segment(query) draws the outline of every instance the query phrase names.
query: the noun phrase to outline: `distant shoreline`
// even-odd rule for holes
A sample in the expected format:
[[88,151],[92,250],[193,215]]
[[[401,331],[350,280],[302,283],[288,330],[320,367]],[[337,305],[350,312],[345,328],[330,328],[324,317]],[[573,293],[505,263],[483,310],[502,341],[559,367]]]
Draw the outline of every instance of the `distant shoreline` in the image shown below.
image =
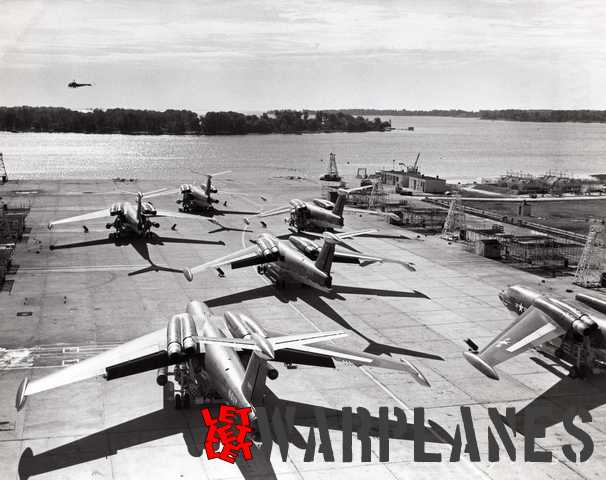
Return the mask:
[[[364,109],[343,109],[339,112],[355,115],[371,116],[375,115],[386,116],[421,116],[467,118],[476,118],[484,120],[497,120],[527,122],[560,123],[606,123],[606,110],[580,110],[518,109],[485,110],[473,111],[459,110],[461,109],[445,110],[440,109],[430,110]],[[325,110],[330,113],[334,110]]]
[[58,107],[22,107],[0,107],[0,131],[14,132],[112,134],[143,135],[224,135],[269,134],[273,133],[286,134],[386,131],[391,130],[391,124],[377,117],[372,120],[363,117],[337,112],[278,110],[257,115],[247,115],[237,112],[207,112],[204,116],[188,110],[168,110],[162,111],[123,109],[118,108],[105,110],[98,109],[84,112]]

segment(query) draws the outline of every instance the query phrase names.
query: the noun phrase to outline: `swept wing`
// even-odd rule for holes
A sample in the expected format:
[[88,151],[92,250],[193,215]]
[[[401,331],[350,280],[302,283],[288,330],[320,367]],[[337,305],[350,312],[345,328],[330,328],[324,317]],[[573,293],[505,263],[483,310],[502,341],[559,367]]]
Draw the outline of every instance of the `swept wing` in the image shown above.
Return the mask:
[[499,376],[493,367],[531,348],[563,335],[565,331],[544,312],[535,307],[530,307],[499,335],[485,347],[477,353],[471,352],[464,352],[465,358],[476,368],[489,377],[498,380]]
[[108,208],[104,208],[104,209],[88,213],[51,222],[50,221],[47,228],[52,229],[55,225],[82,221],[86,221],[99,218],[110,217],[110,212]]
[[16,408],[21,409],[27,397],[31,395],[52,389],[98,376],[107,376],[107,369],[115,365],[144,357],[148,358],[156,354],[165,354],[166,342],[166,327],[137,338],[100,354],[36,380],[29,382],[27,378],[21,383],[16,400]]

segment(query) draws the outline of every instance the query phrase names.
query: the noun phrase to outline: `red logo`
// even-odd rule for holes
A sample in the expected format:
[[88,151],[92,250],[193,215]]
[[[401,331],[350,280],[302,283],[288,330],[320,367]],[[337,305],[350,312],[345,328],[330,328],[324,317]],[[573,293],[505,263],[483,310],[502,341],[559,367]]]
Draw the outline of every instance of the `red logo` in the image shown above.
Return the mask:
[[207,428],[207,433],[204,446],[208,459],[218,458],[225,461],[233,464],[237,459],[241,452],[244,459],[248,461],[252,458],[251,448],[252,442],[246,439],[247,434],[252,431],[249,418],[251,407],[239,408],[227,405],[221,405],[217,417],[213,418],[209,409],[205,408],[201,409],[201,413],[203,421]]

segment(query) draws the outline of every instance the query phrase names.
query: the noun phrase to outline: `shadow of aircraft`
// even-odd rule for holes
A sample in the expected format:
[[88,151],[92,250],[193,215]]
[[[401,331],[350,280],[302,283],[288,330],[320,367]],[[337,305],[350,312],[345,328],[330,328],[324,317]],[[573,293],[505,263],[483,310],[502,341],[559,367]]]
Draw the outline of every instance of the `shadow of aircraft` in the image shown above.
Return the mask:
[[67,244],[51,245],[49,250],[55,250],[77,248],[87,247],[99,245],[106,245],[113,244],[120,247],[125,246],[132,246],[135,250],[150,266],[134,272],[129,273],[130,276],[149,271],[166,271],[178,273],[182,273],[182,269],[176,269],[169,267],[157,265],[151,260],[148,245],[163,245],[167,243],[202,244],[225,245],[224,241],[214,241],[160,236],[152,232],[150,236],[145,238],[133,235],[117,237],[112,236],[102,239],[71,243]]
[[[199,408],[184,410],[176,410],[172,403],[173,391],[172,382],[163,389],[163,408],[52,449],[35,455],[29,446],[22,453],[18,467],[19,479],[24,480],[33,476],[116,455],[123,450],[178,434],[182,436],[189,454],[194,457],[202,457],[206,432]],[[246,479],[277,479],[271,462],[261,454],[260,449],[253,444],[252,449],[253,459],[247,462],[240,459],[236,463]],[[218,410],[218,405],[200,405],[209,407],[214,417]]]
[[247,211],[231,210],[217,209],[213,208],[212,210],[204,209],[195,209],[188,212],[184,212],[183,208],[179,208],[179,212],[185,213],[189,213],[193,216],[198,216],[208,218],[212,218],[216,216],[237,215],[256,215],[260,213],[259,211]]
[[252,232],[252,230],[249,230],[247,225],[243,228],[240,228],[236,227],[226,226],[219,222],[209,217],[208,221],[213,224],[217,226],[218,228],[212,230],[207,233],[212,234],[221,232],[225,231],[246,232]]
[[538,363],[559,377],[559,381],[538,397],[532,401],[516,414],[513,422],[509,422],[506,417],[502,416],[503,420],[513,429],[525,436],[530,421],[534,422],[533,432],[539,431],[537,427],[546,429],[552,426],[562,423],[566,415],[571,416],[582,410],[589,412],[594,409],[606,404],[606,374],[592,375],[584,379],[578,378],[574,379],[567,376],[542,360],[533,358]]
[[[141,445],[181,433],[189,454],[194,457],[202,457],[207,431],[202,420],[199,408],[184,410],[175,410],[172,404],[172,387],[170,383],[164,389],[164,405],[161,409],[92,434],[41,453],[35,454],[29,446],[22,452],[18,467],[19,479],[25,480],[33,476],[116,455],[122,450]],[[304,450],[308,445],[296,427],[319,427],[318,417],[327,418],[327,429],[343,431],[343,416],[342,411],[309,404],[279,399],[266,387],[265,399],[268,418],[272,419],[277,408],[280,415],[289,407],[295,407],[293,427],[287,434],[288,444]],[[252,459],[248,461],[239,458],[235,463],[246,480],[277,479],[270,457],[271,449],[276,441],[275,429],[272,425],[271,445],[252,445]],[[387,438],[414,441],[414,425],[408,421],[387,419]],[[381,423],[378,417],[369,416],[365,419],[370,437],[378,437],[381,427]],[[448,441],[441,438],[438,433],[441,428],[424,428],[425,441],[435,443],[444,443]],[[361,416],[354,412],[352,416],[353,438],[362,422]],[[213,416],[217,416],[218,404],[198,406],[210,408]],[[318,453],[316,448],[316,457],[323,462],[322,455]],[[339,459],[335,451],[335,461]]]
[[377,342],[355,328],[329,305],[323,298],[345,300],[341,294],[369,295],[374,296],[408,298],[429,298],[424,294],[415,290],[411,292],[349,286],[333,285],[333,291],[328,293],[306,288],[290,288],[286,290],[281,290],[272,285],[268,285],[236,293],[206,300],[205,303],[211,308],[218,306],[223,306],[250,300],[272,296],[284,303],[302,301],[329,318],[342,327],[351,331],[367,341],[368,345],[363,351],[377,355],[386,354],[386,355],[397,354],[444,361],[443,357],[430,353],[417,351]]

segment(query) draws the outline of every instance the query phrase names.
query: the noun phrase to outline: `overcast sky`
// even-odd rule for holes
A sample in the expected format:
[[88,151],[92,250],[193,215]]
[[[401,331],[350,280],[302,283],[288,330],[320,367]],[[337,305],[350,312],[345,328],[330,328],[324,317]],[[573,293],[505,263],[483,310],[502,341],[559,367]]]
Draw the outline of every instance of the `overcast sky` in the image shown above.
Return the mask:
[[[441,108],[583,108],[606,109],[606,1],[532,0],[513,1],[449,0],[400,1],[269,0],[265,1],[193,0],[169,1],[0,0],[0,105],[49,105],[83,108],[120,106],[133,108],[255,111],[276,108],[328,108],[363,107],[420,109]],[[72,80],[95,83],[94,87],[74,90],[65,86]]]

